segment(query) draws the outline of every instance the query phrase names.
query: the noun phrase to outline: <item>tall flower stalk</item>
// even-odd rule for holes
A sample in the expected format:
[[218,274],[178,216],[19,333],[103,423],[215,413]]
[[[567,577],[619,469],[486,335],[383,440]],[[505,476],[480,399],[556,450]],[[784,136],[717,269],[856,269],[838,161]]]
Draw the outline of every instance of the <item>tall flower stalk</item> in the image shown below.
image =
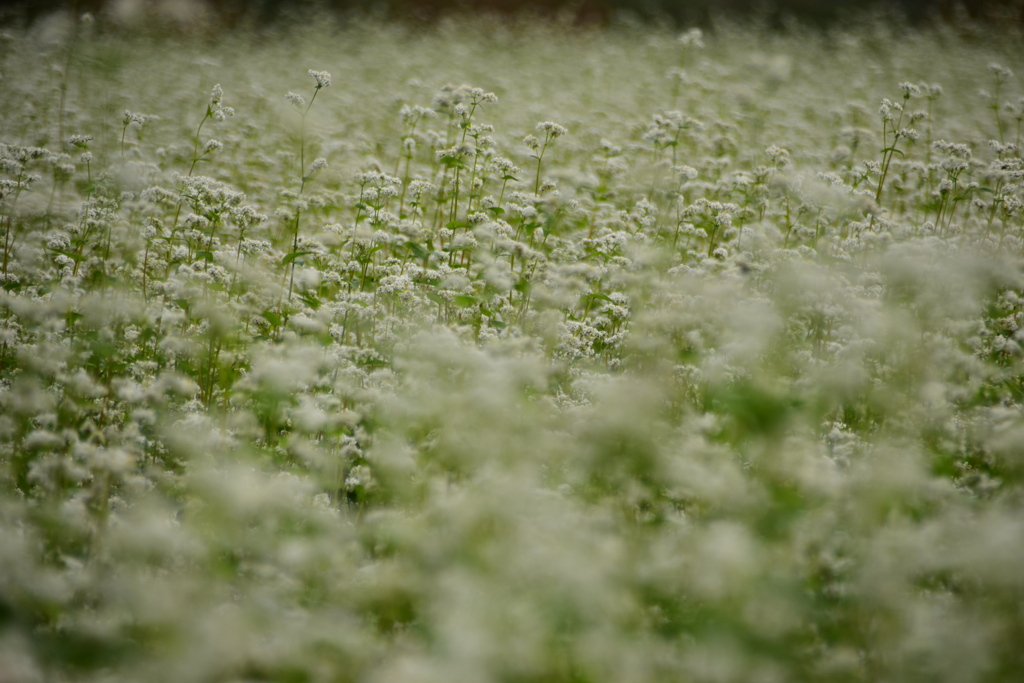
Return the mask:
[[[903,140],[917,141],[919,133],[913,128],[903,128],[902,124],[906,114],[906,105],[912,96],[920,93],[920,86],[905,82],[898,85],[904,92],[903,103],[895,103],[884,98],[878,111],[883,124],[882,137],[883,144],[881,169],[875,197],[875,203],[880,201],[885,181],[889,171],[894,155],[905,156],[905,152],[896,147]],[[909,116],[912,125],[927,115],[922,113]]]
[[543,136],[543,140],[533,135],[528,135],[524,140],[529,148],[533,151],[532,156],[537,159],[537,166],[535,175],[534,194],[538,194],[540,190],[540,181],[543,158],[547,148],[554,140],[568,133],[567,129],[556,123],[548,121],[537,124],[536,131]]
[[307,182],[316,176],[327,164],[326,159],[318,158],[312,162],[307,172],[305,161],[305,139],[306,119],[309,111],[319,91],[331,85],[331,73],[324,71],[311,70],[307,73],[316,80],[313,93],[308,103],[302,95],[292,92],[287,93],[286,97],[300,113],[300,137],[299,141],[300,183],[296,205],[293,227],[292,251],[285,257],[289,270],[288,298],[290,301],[294,287],[295,259],[301,255],[298,249],[299,232],[302,209],[300,200]]
[[[186,178],[191,178],[198,162],[206,159],[223,148],[223,144],[215,139],[208,140],[200,151],[199,146],[201,131],[208,120],[223,121],[235,114],[234,109],[223,105],[224,91],[219,83],[214,86],[204,115],[197,127],[193,140],[193,150],[191,158],[191,163]],[[178,201],[176,211],[171,230],[172,234],[177,227],[180,216],[182,201]],[[124,128],[131,123],[130,119]],[[129,118],[127,111],[125,119]]]

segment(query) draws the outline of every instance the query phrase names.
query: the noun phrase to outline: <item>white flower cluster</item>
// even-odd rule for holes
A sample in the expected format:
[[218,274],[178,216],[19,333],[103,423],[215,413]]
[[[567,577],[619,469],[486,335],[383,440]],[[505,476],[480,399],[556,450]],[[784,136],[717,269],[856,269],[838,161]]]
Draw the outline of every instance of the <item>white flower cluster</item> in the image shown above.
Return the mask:
[[330,73],[326,71],[320,71],[309,69],[308,74],[316,80],[316,88],[320,89],[328,87],[331,85],[332,78]]

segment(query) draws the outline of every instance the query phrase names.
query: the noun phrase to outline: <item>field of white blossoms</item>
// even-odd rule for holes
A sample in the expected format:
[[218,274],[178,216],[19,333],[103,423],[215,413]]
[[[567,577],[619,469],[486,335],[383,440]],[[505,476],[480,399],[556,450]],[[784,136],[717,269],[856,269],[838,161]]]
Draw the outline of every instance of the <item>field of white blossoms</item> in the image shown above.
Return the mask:
[[542,22],[451,21],[419,29],[389,23],[305,21],[288,29],[181,37],[112,33],[102,21],[53,20],[0,34],[0,681],[534,682],[1015,681],[1024,669],[1024,108],[1024,53],[1019,35],[936,28],[912,31],[877,22],[822,34],[726,26],[707,33],[632,26],[590,30]]

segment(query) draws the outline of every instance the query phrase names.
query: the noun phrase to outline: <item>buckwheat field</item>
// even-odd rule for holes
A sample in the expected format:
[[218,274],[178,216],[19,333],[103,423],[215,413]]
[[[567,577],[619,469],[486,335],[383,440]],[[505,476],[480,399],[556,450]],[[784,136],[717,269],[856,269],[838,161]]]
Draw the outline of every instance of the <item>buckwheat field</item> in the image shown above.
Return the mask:
[[457,19],[418,28],[357,18],[172,37],[114,31],[103,20],[53,18],[0,35],[0,681],[545,682],[1013,681],[1024,672],[1024,52],[1019,34],[939,26],[915,29],[880,21],[816,32],[723,24],[705,32],[632,25],[582,29],[553,21]]

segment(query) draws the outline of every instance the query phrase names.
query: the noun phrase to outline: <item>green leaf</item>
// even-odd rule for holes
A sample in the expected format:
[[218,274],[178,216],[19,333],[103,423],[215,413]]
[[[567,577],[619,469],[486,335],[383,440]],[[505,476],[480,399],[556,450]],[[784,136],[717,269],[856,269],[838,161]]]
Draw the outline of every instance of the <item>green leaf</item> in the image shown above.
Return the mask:
[[446,303],[444,299],[436,293],[432,292],[427,292],[426,297],[431,301],[439,305],[443,305]]
[[458,295],[454,297],[455,303],[461,307],[465,308],[470,307],[476,304],[477,302],[476,298],[471,296],[465,295]]
[[889,147],[881,150],[882,153],[891,152],[899,154],[901,157],[905,157],[904,153],[898,149],[894,147]]
[[273,311],[268,309],[261,313],[261,316],[266,320],[274,327],[279,327],[281,324],[281,319],[280,315]]
[[383,245],[376,245],[372,247],[363,251],[361,255],[356,258],[357,262],[364,264],[369,262],[371,258],[375,253],[383,248]]
[[322,303],[319,299],[310,295],[299,295],[298,298],[305,303],[314,310],[318,310]]
[[70,258],[76,262],[80,262],[84,259],[84,255],[64,250],[54,248],[50,248],[51,251],[57,254],[63,255]]
[[409,241],[405,245],[415,259],[425,259],[429,254],[422,246],[415,242]]
[[288,254],[283,257],[281,266],[286,266],[293,261],[299,257],[313,253],[315,253],[311,251],[296,251]]

